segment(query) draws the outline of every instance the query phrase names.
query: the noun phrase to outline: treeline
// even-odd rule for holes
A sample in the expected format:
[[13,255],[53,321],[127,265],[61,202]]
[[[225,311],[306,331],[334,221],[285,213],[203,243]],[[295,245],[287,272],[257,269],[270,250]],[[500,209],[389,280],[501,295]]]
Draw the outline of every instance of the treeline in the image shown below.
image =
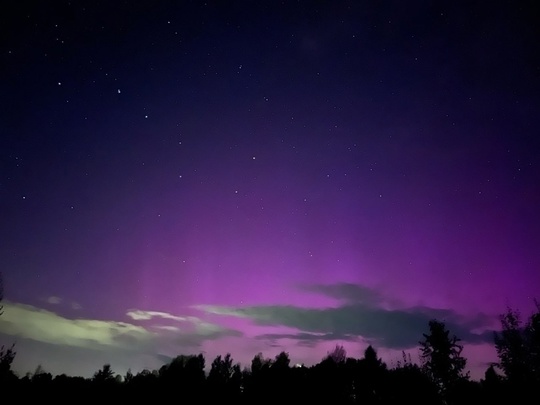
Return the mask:
[[260,353],[253,358],[250,367],[242,368],[229,354],[215,358],[207,369],[204,355],[180,355],[157,370],[144,370],[134,375],[129,371],[123,376],[115,373],[109,364],[105,365],[90,378],[59,375],[54,377],[39,367],[36,371],[21,378],[14,374],[10,367],[16,351],[2,347],[0,354],[0,385],[4,399],[9,397],[19,401],[38,399],[44,401],[140,401],[144,400],[155,401],[166,400],[181,404],[210,403],[223,402],[241,404],[273,403],[382,404],[414,403],[418,405],[540,403],[540,308],[537,304],[537,311],[522,323],[519,313],[510,309],[500,317],[502,330],[494,334],[494,341],[500,362],[487,367],[483,380],[473,381],[465,370],[467,361],[461,354],[462,348],[459,338],[451,334],[443,322],[435,320],[429,321],[429,331],[420,342],[421,364],[415,364],[403,351],[403,359],[390,368],[379,358],[375,349],[369,345],[361,359],[348,357],[343,347],[339,345],[317,364],[309,367],[291,366],[288,352],[282,352],[272,359],[266,358]]

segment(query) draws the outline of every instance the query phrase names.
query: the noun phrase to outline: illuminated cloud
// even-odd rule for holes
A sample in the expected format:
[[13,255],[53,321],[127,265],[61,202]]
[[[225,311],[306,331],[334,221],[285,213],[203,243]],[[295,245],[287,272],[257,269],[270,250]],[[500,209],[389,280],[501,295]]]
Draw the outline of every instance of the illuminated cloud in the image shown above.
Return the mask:
[[134,320],[149,320],[153,318],[159,318],[172,320],[177,321],[185,321],[186,319],[185,317],[177,316],[168,313],[155,311],[131,310],[127,311],[127,316]]
[[225,328],[219,325],[205,321],[198,317],[190,316],[179,316],[168,313],[155,311],[133,310],[129,310],[126,315],[136,321],[167,320],[177,321],[181,325],[160,325],[154,324],[146,327],[153,330],[155,329],[175,333],[174,340],[183,344],[187,344],[191,346],[198,346],[204,340],[212,340],[227,336],[242,336],[242,333],[233,329]]
[[159,351],[161,347],[166,346],[173,351],[180,352],[187,347],[191,348],[198,347],[205,341],[217,339],[226,336],[241,336],[241,332],[214,324],[192,316],[184,317],[157,311],[129,310],[127,315],[135,320],[149,321],[154,318],[178,321],[183,323],[179,326],[163,325],[148,325],[142,326],[127,322],[97,320],[91,319],[69,319],[47,310],[24,304],[5,302],[4,307],[4,313],[0,320],[0,329],[4,335],[55,345],[97,349],[112,348],[145,352]]
[[29,305],[6,302],[5,307],[5,312],[0,319],[0,328],[4,334],[31,339],[37,341],[54,344],[82,347],[109,346],[124,346],[126,339],[138,341],[146,341],[153,338],[154,334],[143,328],[135,325],[123,322],[83,319],[67,319],[53,312]]
[[159,325],[154,327],[157,329],[172,332],[180,332],[181,330],[180,328],[176,326],[166,325]]

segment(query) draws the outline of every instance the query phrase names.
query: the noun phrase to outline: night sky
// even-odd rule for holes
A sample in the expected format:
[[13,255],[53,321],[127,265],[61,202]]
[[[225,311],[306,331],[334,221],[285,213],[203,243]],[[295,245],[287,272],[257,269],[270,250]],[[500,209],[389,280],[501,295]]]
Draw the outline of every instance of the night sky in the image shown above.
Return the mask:
[[349,356],[360,358],[369,343],[391,367],[404,350],[414,356],[430,319],[438,318],[463,341],[472,376],[479,379],[495,355],[492,331],[500,326],[497,317],[509,306],[529,315],[540,292],[540,15],[534,1],[206,1],[4,1],[0,14],[0,264],[4,287],[4,313],[0,318],[0,344],[17,343],[13,369],[22,376],[40,365],[50,373],[89,376],[107,362],[118,373],[158,368],[177,354],[205,354],[207,366],[216,355],[229,353],[245,367],[259,351],[269,358],[285,350],[293,363],[316,364],[337,344],[344,345]]

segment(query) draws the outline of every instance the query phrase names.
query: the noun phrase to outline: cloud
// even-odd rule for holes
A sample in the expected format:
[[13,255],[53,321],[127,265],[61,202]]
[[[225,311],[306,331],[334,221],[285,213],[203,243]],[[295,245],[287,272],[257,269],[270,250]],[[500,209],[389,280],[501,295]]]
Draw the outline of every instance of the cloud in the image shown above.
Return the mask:
[[158,325],[160,326],[155,326],[156,329],[159,329],[167,331],[176,332],[180,332],[181,330],[180,328],[176,326],[166,325]]
[[492,342],[492,332],[485,329],[491,319],[482,315],[466,318],[450,310],[425,307],[401,308],[387,309],[378,304],[384,301],[381,295],[364,287],[347,284],[338,284],[329,286],[314,285],[302,288],[308,290],[343,299],[345,303],[337,307],[325,308],[310,308],[294,306],[276,305],[241,307],[211,306],[197,306],[198,309],[211,314],[249,319],[258,326],[283,326],[297,329],[299,334],[266,334],[259,337],[271,339],[297,339],[308,345],[315,341],[337,340],[350,340],[363,339],[377,346],[395,349],[403,349],[418,346],[418,342],[423,338],[422,333],[427,333],[429,321],[433,319],[443,321],[449,330],[465,342],[473,343]]
[[123,322],[82,319],[67,319],[53,312],[28,305],[13,303],[4,303],[5,311],[0,320],[1,329],[4,334],[31,339],[42,342],[80,347],[113,346],[118,347],[124,345],[126,339],[137,341],[147,341],[153,337],[153,333],[139,326]]
[[224,336],[239,336],[242,334],[235,330],[224,328],[219,325],[205,321],[195,316],[179,316],[164,312],[136,310],[129,310],[126,315],[134,320],[141,321],[148,321],[155,319],[171,320],[179,323],[183,326],[163,325],[153,325],[153,328],[181,333],[183,334],[182,339],[188,336],[190,341],[201,338],[210,339],[215,339]]
[[126,315],[134,320],[149,320],[153,318],[157,318],[168,319],[178,321],[185,321],[186,319],[185,317],[177,316],[168,313],[155,311],[131,310],[129,310]]
[[71,303],[71,307],[73,310],[77,310],[82,309],[82,307],[79,303],[75,302],[73,302]]
[[226,336],[242,336],[243,334],[237,330],[225,328],[219,325],[212,323],[206,322],[194,317],[191,318],[197,319],[193,321],[197,335],[203,336],[214,339],[219,337]]
[[118,348],[146,352],[158,349],[162,346],[168,346],[178,351],[182,351],[182,346],[199,347],[204,341],[217,339],[224,336],[241,336],[241,332],[231,329],[222,327],[193,316],[184,317],[162,312],[153,311],[133,310],[128,311],[127,315],[135,320],[149,321],[155,318],[182,322],[181,327],[168,325],[158,325],[154,324],[138,325],[127,322],[86,319],[69,319],[50,311],[25,304],[6,302],[4,306],[4,313],[0,320],[0,328],[2,334],[57,345],[96,349],[103,348]]
[[296,341],[298,345],[306,347],[314,347],[319,343],[323,341],[334,341],[338,340],[343,341],[356,341],[360,340],[358,336],[346,335],[340,335],[333,333],[316,333],[301,332],[297,333],[269,333],[256,336],[256,339],[268,341],[275,346],[280,346],[277,342],[283,339],[287,339]]
[[221,338],[228,337],[242,337],[243,333],[237,330],[227,328],[217,327],[212,331],[208,331],[204,334],[198,333],[199,332],[177,334],[174,339],[175,343],[180,346],[195,347],[200,347],[204,341],[212,341],[217,340]]
[[50,304],[58,305],[59,304],[63,301],[62,300],[60,297],[55,296],[51,296],[47,298],[46,301],[47,302]]
[[64,304],[69,305],[70,308],[74,310],[78,310],[82,308],[80,304],[74,301],[68,304],[65,300],[60,297],[56,296],[51,296],[47,298],[46,297],[45,302],[46,302],[53,305],[59,305]]

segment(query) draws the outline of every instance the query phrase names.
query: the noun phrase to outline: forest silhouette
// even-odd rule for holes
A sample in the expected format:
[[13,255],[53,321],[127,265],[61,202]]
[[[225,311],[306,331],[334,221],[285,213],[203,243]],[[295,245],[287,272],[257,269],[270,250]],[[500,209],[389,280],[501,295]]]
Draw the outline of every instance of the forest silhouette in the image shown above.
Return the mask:
[[375,348],[369,345],[360,359],[348,357],[343,346],[338,345],[317,364],[309,367],[291,366],[289,354],[283,351],[273,358],[266,358],[260,353],[254,356],[249,367],[242,368],[229,354],[216,356],[207,368],[204,354],[179,355],[158,369],[141,371],[135,374],[129,371],[124,375],[116,374],[110,364],[106,364],[89,378],[64,374],[53,376],[39,365],[34,372],[21,377],[14,373],[11,366],[16,354],[15,346],[0,348],[0,386],[4,398],[10,397],[20,401],[36,399],[43,401],[69,402],[81,400],[90,401],[107,401],[172,400],[177,403],[218,403],[223,402],[241,404],[272,403],[390,404],[412,403],[421,405],[537,403],[540,398],[540,305],[536,302],[536,311],[523,322],[519,312],[510,308],[500,316],[501,330],[493,335],[499,361],[489,366],[480,382],[472,380],[466,370],[467,360],[462,354],[461,340],[447,329],[444,322],[434,319],[429,322],[429,332],[419,336],[420,365],[412,362],[410,355],[402,352],[403,359],[390,368],[378,356]]

